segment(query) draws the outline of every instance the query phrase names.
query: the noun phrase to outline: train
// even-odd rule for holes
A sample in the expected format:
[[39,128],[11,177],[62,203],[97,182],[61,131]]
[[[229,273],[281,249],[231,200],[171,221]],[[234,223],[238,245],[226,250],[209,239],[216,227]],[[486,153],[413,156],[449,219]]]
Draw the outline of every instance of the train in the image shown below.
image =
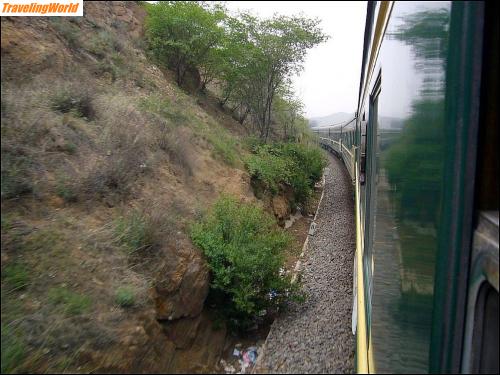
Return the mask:
[[357,110],[352,119],[343,123],[313,128],[320,145],[343,160],[354,186],[356,241],[354,272],[353,332],[356,336],[356,367],[358,373],[498,373],[499,226],[498,185],[498,135],[499,41],[498,2],[370,2],[367,8]]

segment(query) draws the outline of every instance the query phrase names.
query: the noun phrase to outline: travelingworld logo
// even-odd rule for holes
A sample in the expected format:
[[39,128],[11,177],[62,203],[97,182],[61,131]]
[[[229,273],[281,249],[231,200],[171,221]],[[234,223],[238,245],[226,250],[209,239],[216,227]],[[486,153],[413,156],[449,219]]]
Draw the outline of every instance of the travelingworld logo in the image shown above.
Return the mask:
[[83,0],[56,1],[44,0],[33,1],[25,0],[1,0],[0,3],[1,16],[83,16]]

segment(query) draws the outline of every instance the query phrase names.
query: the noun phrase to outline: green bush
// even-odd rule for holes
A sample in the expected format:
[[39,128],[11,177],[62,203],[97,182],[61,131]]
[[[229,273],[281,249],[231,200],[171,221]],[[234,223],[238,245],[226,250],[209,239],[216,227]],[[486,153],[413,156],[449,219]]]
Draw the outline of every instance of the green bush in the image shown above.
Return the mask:
[[257,152],[258,148],[262,146],[264,144],[262,140],[258,137],[254,135],[253,135],[246,137],[244,140],[244,144],[250,151],[254,153]]
[[68,289],[64,287],[59,287],[55,288],[51,288],[48,293],[49,299],[53,304],[63,306],[64,312],[70,315],[78,315],[88,310],[91,304],[91,299],[87,296],[83,295],[73,292]]
[[292,160],[286,159],[278,148],[268,145],[264,145],[256,148],[256,153],[247,159],[247,168],[251,176],[256,179],[259,180],[274,194],[279,193],[279,185],[282,183],[289,183],[291,179],[291,171],[295,168],[292,164]]
[[117,289],[115,296],[115,300],[118,305],[122,307],[129,307],[134,305],[135,301],[135,294],[133,290],[131,288],[127,287],[121,287]]
[[309,146],[304,144],[290,143],[283,144],[283,153],[285,158],[292,160],[293,169],[291,172],[291,176],[290,183],[293,187],[296,201],[303,204],[310,196],[315,183],[319,181],[321,178],[324,168],[327,164],[321,150],[315,146]]
[[321,179],[323,169],[327,164],[322,152],[318,147],[303,144],[293,143],[286,143],[283,147],[285,157],[289,157],[295,162],[297,170],[302,170],[304,174],[312,185]]
[[270,190],[272,194],[278,194],[281,185],[285,184],[291,186],[294,192],[294,197],[297,203],[305,203],[310,196],[315,183],[321,178],[323,169],[326,165],[326,161],[321,152],[317,147],[294,143],[278,143],[271,145],[261,145],[254,148],[254,154],[247,158],[246,164],[251,176],[262,183],[266,189]]
[[191,232],[191,237],[195,245],[202,249],[207,259],[212,275],[209,303],[215,306],[234,328],[245,328],[254,323],[262,312],[280,308],[288,298],[298,297],[297,286],[291,284],[290,277],[279,275],[284,261],[284,250],[290,242],[290,237],[276,226],[274,218],[267,214],[259,207],[252,204],[239,203],[233,198],[224,196],[219,199],[205,219],[193,225]]

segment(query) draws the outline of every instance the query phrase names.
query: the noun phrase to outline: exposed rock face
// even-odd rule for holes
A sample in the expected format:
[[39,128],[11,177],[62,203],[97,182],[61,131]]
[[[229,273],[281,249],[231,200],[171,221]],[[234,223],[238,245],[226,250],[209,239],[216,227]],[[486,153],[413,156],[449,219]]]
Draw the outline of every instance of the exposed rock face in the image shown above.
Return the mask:
[[[162,335],[151,341],[156,341],[164,350],[162,369],[175,372],[213,372],[213,366],[217,363],[225,344],[226,332],[225,326],[218,328],[214,327],[212,318],[203,308],[209,289],[209,272],[206,263],[199,253],[187,241],[183,241],[182,245],[178,244],[177,248],[164,257],[164,262],[157,276],[153,294],[156,310],[156,317]],[[150,362],[158,350],[153,348],[148,353],[144,360]],[[142,370],[149,365],[142,363]],[[157,327],[151,331],[157,334]]]
[[152,373],[171,372],[176,350],[175,346],[164,334],[159,323],[152,319],[146,318],[143,327],[139,326],[130,330],[130,334],[124,337],[118,346],[109,351],[102,351],[96,352],[84,351],[84,356],[90,361],[96,363],[100,363],[100,366],[96,369],[98,373]]
[[[221,355],[223,350],[227,331],[225,326],[219,328],[214,327],[213,320],[205,311],[200,317],[197,332],[192,345],[189,349],[181,351],[177,350],[171,366],[172,370],[179,369],[192,373],[214,373],[214,367]],[[178,334],[182,334],[179,330]]]
[[207,312],[203,312],[197,318],[183,318],[173,322],[166,322],[160,323],[148,316],[144,316],[143,326],[131,327],[128,333],[117,346],[110,350],[105,351],[83,350],[83,358],[90,361],[101,365],[95,370],[99,373],[213,373],[224,348],[227,330],[225,326],[215,327],[212,322],[213,320]]
[[156,283],[153,292],[156,308],[156,316],[158,320],[173,320],[185,317],[195,317],[199,315],[203,309],[204,302],[207,296],[209,288],[209,275],[208,268],[204,260],[193,250],[187,255],[181,254],[174,254],[167,258],[163,266],[157,276]]
[[173,342],[176,348],[183,349],[190,347],[193,343],[196,337],[202,318],[200,314],[197,318],[185,318],[181,319],[171,322],[163,322],[163,329],[165,333],[169,340]]

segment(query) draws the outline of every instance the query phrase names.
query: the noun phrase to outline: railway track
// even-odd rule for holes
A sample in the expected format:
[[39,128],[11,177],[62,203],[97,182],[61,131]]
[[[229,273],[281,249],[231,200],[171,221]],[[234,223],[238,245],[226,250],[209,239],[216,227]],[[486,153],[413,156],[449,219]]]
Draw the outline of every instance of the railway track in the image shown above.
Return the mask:
[[261,358],[254,372],[259,373],[354,373],[354,361],[355,339],[351,331],[353,264],[355,249],[354,205],[351,179],[342,161],[329,154],[329,165],[325,171],[324,197],[318,210],[314,234],[310,237],[308,247],[303,260],[302,273],[303,288],[307,294],[307,301],[302,304],[292,304],[288,310],[274,322],[265,344]]

